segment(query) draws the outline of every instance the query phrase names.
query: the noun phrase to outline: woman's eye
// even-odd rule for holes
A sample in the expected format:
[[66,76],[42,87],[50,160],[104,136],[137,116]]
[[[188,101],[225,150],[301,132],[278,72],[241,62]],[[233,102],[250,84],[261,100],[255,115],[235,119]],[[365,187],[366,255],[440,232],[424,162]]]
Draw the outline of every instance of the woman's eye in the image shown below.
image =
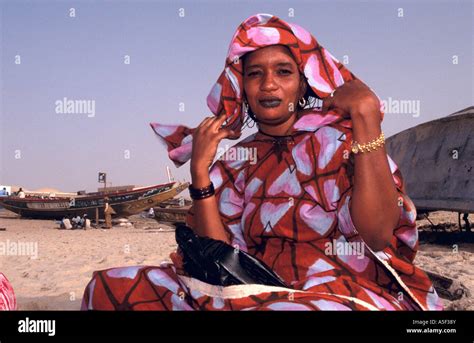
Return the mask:
[[258,71],[253,71],[255,72],[251,72],[246,75],[250,76],[253,76],[259,73]]

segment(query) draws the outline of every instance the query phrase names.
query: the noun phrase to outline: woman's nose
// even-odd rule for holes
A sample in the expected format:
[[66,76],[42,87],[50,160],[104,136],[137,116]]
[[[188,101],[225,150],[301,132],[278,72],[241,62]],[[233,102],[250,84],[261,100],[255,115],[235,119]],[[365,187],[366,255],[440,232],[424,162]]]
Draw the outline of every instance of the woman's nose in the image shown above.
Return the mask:
[[267,74],[262,80],[262,82],[260,87],[262,91],[264,91],[275,90],[277,87],[277,85],[273,76],[271,73],[267,73]]

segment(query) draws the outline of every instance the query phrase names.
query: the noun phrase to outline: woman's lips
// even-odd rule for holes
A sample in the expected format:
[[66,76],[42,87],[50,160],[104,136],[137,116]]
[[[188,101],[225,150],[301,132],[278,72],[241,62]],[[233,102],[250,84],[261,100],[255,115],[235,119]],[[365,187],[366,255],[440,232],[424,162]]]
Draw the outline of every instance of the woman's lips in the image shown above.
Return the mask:
[[274,108],[280,106],[280,105],[282,101],[279,99],[266,99],[262,100],[259,100],[259,104],[263,107],[266,108]]

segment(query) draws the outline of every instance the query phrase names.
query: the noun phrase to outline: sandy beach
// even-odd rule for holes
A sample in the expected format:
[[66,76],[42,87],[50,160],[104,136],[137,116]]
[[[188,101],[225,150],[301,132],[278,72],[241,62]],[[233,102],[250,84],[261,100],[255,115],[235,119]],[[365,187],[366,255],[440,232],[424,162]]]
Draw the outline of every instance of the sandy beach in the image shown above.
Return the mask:
[[0,242],[17,243],[37,242],[37,256],[0,256],[0,269],[7,277],[13,286],[17,297],[19,310],[79,310],[84,289],[91,277],[93,271],[118,266],[143,265],[157,265],[164,260],[169,260],[169,253],[176,249],[174,231],[170,231],[170,227],[151,219],[146,219],[134,215],[129,219],[135,224],[131,227],[114,226],[111,230],[100,229],[78,230],[60,230],[54,220],[41,220],[19,219],[17,215],[5,210],[0,210],[0,228],[6,228],[6,231],[0,231]]
[[[21,219],[15,214],[0,208],[0,243],[10,247],[17,246],[21,243],[32,249],[23,251],[19,250],[15,255],[8,253],[0,255],[0,271],[5,274],[14,287],[20,310],[79,310],[85,286],[90,279],[93,271],[119,266],[142,265],[159,265],[160,261],[169,260],[169,255],[176,247],[174,232],[170,226],[151,219],[142,218],[138,215],[129,218],[133,225],[128,227],[115,226],[112,230],[97,229],[81,230],[60,230],[54,220],[41,220]],[[428,221],[424,219],[418,222],[423,240],[415,263],[424,269],[450,278],[466,287],[468,295],[456,301],[444,301],[447,309],[464,310],[474,310],[474,244],[459,242],[439,243],[440,238],[426,228]],[[451,227],[457,223],[457,214],[439,211],[430,215],[430,220],[439,225]],[[28,255],[18,255],[20,251]],[[468,218],[473,222],[474,216]]]
[[[461,234],[458,229],[458,214],[452,212],[438,211],[430,214],[429,218],[435,226],[433,229],[427,219],[417,220],[417,225],[420,235],[420,246],[419,251],[415,259],[415,264],[426,270],[449,278],[454,280],[455,286],[461,288],[468,293],[459,300],[451,301],[443,300],[446,310],[474,310],[474,232],[470,232],[463,231]],[[474,222],[474,215],[470,214],[468,218],[471,224]],[[464,225],[464,221],[460,222]]]

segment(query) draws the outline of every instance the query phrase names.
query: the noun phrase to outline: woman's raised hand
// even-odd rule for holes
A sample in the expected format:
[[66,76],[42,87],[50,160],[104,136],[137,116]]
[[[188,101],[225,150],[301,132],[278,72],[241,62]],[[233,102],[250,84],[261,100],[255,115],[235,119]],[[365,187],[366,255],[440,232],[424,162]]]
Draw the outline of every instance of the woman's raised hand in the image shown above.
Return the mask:
[[332,98],[329,96],[325,98],[323,102],[322,113],[324,114],[331,109],[342,111],[344,116],[351,117],[353,120],[355,115],[364,114],[377,117],[373,119],[381,121],[383,120],[383,114],[380,110],[380,102],[377,96],[368,86],[358,79],[354,79],[337,88]]
[[205,172],[207,172],[212,164],[216,154],[218,145],[222,139],[235,137],[236,133],[232,130],[227,128],[222,128],[222,124],[225,122],[226,116],[221,114],[219,117],[208,117],[203,120],[193,133],[192,153],[191,162],[191,173],[194,174]]

